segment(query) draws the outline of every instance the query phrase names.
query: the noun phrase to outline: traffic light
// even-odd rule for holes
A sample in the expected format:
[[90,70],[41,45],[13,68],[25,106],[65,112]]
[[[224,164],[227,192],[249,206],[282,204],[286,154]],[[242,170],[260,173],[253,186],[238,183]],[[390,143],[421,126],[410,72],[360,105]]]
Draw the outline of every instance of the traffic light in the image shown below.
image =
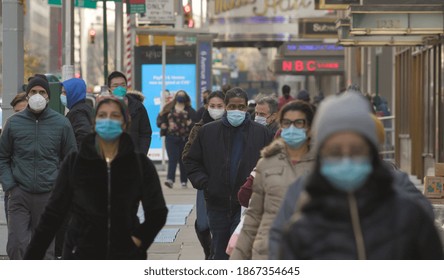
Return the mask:
[[194,26],[194,22],[192,12],[192,8],[191,3],[187,3],[187,4],[183,6],[184,16],[183,14],[184,22],[184,26],[188,27],[189,28],[193,28]]
[[95,29],[91,28],[89,31],[89,39],[91,44],[94,44],[95,43],[95,39],[96,33]]

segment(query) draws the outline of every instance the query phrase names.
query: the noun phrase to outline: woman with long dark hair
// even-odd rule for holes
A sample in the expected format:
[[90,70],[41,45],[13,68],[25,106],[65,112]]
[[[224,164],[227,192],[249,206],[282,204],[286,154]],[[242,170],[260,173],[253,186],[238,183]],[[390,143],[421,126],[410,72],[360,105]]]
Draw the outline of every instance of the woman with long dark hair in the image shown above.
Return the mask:
[[161,136],[165,136],[165,142],[168,159],[168,163],[167,180],[165,181],[165,185],[172,189],[175,181],[175,176],[177,165],[179,162],[180,174],[180,181],[183,188],[187,188],[187,173],[182,161],[182,155],[185,145],[188,141],[188,137],[193,126],[198,120],[196,120],[196,111],[191,106],[191,100],[187,93],[183,89],[176,92],[174,99],[170,103],[166,104],[158,116],[157,121],[157,125],[161,130]]

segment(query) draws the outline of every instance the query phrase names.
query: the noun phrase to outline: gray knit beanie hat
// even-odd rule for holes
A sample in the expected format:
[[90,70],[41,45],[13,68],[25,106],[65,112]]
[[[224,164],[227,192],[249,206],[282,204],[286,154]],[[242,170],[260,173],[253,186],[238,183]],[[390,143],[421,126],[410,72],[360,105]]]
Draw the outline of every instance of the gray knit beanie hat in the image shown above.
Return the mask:
[[378,147],[378,141],[375,123],[370,116],[371,112],[369,102],[362,96],[353,92],[346,91],[345,93],[339,96],[329,96],[321,103],[317,111],[313,122],[312,131],[313,131],[314,149],[317,152],[329,136],[337,132],[344,131],[349,131],[358,133],[367,139],[376,147]]

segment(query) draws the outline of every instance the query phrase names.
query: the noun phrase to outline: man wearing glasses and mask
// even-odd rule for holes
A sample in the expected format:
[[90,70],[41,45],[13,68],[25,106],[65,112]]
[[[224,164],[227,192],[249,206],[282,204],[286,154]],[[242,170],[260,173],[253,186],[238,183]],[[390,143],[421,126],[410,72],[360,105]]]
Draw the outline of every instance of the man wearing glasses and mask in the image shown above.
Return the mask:
[[212,236],[212,249],[213,255],[210,259],[229,259],[225,251],[230,237],[239,222],[241,209],[237,196],[239,189],[255,166],[260,156],[261,149],[270,143],[272,136],[268,129],[264,126],[252,121],[247,111],[248,96],[245,91],[240,88],[232,88],[226,92],[225,101],[226,111],[221,119],[204,125],[200,130],[196,139],[191,146],[188,154],[183,160],[188,172],[188,177],[194,188],[204,190],[210,229]]
[[152,130],[148,114],[143,102],[145,97],[141,92],[133,90],[128,90],[126,75],[118,71],[114,71],[107,77],[107,84],[112,94],[120,99],[126,98],[125,102],[127,103],[129,112],[131,117],[131,124],[128,131],[135,145],[136,152],[137,151],[147,155],[150,147],[152,136]]
[[[49,82],[42,74],[30,78],[26,91],[28,106],[24,110],[13,115],[6,121],[3,132],[0,138],[0,182],[5,192],[9,192],[8,215],[8,238],[7,249],[8,257],[13,260],[22,259],[32,234],[46,205],[51,193],[53,185],[58,173],[58,168],[65,156],[77,149],[73,131],[69,121],[62,115],[47,107],[50,96]],[[54,253],[54,246],[47,251],[46,258],[52,260]]]

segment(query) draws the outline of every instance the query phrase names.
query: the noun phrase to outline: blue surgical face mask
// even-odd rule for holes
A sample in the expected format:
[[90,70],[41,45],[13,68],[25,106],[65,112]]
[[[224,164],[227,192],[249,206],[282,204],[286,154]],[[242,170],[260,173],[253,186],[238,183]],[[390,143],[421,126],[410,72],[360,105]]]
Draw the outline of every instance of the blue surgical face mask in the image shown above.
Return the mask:
[[233,127],[237,127],[241,125],[245,119],[246,113],[246,112],[238,110],[228,110],[227,113],[227,117],[228,121]]
[[66,95],[60,95],[60,100],[62,104],[66,107],[67,107],[67,99]]
[[321,161],[321,167],[320,171],[323,176],[332,184],[332,186],[341,191],[348,192],[353,192],[362,187],[373,169],[370,159],[366,157],[361,157],[355,158],[345,157],[343,158],[326,158]]
[[123,131],[121,122],[117,120],[113,120],[108,118],[104,119],[96,119],[95,130],[96,132],[103,140],[108,141],[112,141],[116,139],[121,135]]
[[125,87],[119,86],[113,90],[113,95],[119,99],[123,99],[126,94],[127,90]]
[[281,136],[281,137],[285,142],[287,144],[292,148],[296,149],[300,147],[306,142],[307,138],[306,132],[305,129],[299,128],[294,127],[296,126],[290,125],[290,127],[282,129]]

